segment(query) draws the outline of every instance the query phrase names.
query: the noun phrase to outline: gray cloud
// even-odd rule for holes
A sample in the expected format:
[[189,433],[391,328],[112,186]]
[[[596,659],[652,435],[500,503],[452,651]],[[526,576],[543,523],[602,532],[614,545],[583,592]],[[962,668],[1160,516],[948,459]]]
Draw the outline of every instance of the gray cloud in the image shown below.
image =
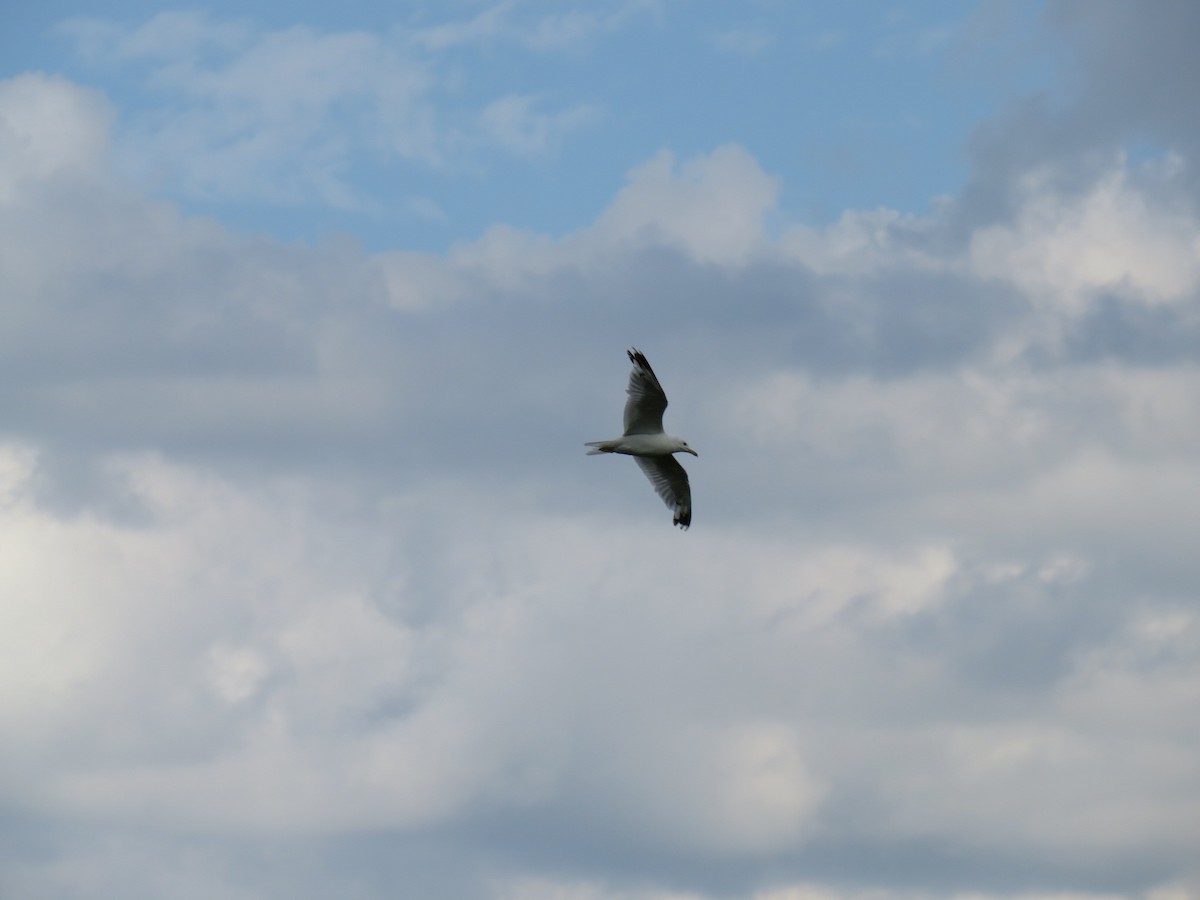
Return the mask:
[[[440,896],[487,897],[839,896],[1186,895],[1195,885],[1200,570],[1194,556],[1198,376],[1186,336],[1195,326],[1198,222],[1170,189],[1188,171],[1097,156],[1074,184],[1030,175],[1063,148],[1051,145],[976,173],[1006,199],[1005,212],[965,224],[970,195],[922,219],[852,211],[829,229],[764,228],[779,189],[748,152],[729,146],[682,162],[664,154],[638,167],[593,225],[556,239],[498,228],[441,256],[367,253],[351,243],[303,247],[238,236],[149,198],[110,175],[105,101],[65,81],[26,75],[3,85],[4,370],[0,401],[0,546],[20,549],[0,557],[0,708],[3,889],[24,897],[161,896]],[[673,400],[668,420],[695,445],[696,528],[677,535],[632,465],[583,457],[581,443],[616,426],[626,371],[621,349],[635,343],[649,353]],[[1118,59],[1090,49],[1088,72]]]
[[1195,205],[1200,188],[1194,163],[1200,149],[1200,116],[1190,98],[1191,87],[1200,76],[1190,39],[1200,25],[1196,6],[1183,0],[1171,0],[1142,7],[1116,2],[1085,3],[1074,0],[1047,2],[1042,18],[1055,38],[1063,66],[1070,73],[1055,89],[1012,100],[1007,109],[980,128],[970,143],[974,174],[958,203],[967,223],[993,220],[1011,213],[1009,190],[1020,175],[1039,167],[1053,174],[1059,192],[1082,192],[1125,150],[1139,151],[1148,144],[1152,155],[1171,152],[1179,153],[1184,169],[1178,181]]
[[1191,101],[1190,87],[1200,76],[1200,64],[1192,50],[1190,37],[1200,26],[1200,10],[1184,0],[1171,0],[1141,9],[1117,2],[1087,3],[1077,0],[1059,0],[1048,5],[1046,19],[1071,49],[1080,68],[1079,108],[1084,119],[1093,124],[1093,131],[1121,138],[1141,132],[1178,148],[1193,161],[1200,136],[1200,114]]
[[1194,364],[1200,354],[1200,324],[1197,320],[1194,301],[1184,308],[1147,308],[1144,304],[1114,294],[1099,298],[1094,308],[1068,337],[1064,349],[1074,357],[1089,360],[1119,360],[1146,366],[1168,366],[1184,362]]

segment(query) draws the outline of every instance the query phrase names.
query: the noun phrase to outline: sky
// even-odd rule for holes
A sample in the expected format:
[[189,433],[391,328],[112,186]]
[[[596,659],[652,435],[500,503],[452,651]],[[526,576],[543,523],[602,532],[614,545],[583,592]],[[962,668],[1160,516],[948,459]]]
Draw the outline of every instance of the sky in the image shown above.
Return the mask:
[[[26,900],[448,897],[469,900],[1192,900],[1200,896],[1200,401],[1200,5],[1092,0],[714,4],[698,0],[214,3],[202,8],[54,0],[0,13],[0,896]],[[629,459],[585,456],[583,442],[617,435],[632,346],[646,352],[671,399],[665,425],[692,445],[693,528],[683,533]]]

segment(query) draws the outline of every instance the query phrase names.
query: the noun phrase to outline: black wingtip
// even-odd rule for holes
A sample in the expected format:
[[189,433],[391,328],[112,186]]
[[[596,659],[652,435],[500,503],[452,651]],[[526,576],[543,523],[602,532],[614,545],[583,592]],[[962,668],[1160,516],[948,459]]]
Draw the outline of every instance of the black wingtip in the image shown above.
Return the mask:
[[686,511],[675,515],[673,519],[673,524],[678,526],[685,531],[689,529],[691,522],[691,510]]
[[654,375],[653,370],[645,356],[641,351],[635,348],[631,348],[626,352],[632,364],[642,368],[650,374]]

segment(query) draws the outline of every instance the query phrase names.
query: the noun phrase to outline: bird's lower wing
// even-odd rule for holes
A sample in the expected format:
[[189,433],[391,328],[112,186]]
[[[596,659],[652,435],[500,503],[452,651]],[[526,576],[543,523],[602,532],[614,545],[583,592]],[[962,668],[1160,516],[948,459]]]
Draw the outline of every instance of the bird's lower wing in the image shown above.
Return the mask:
[[673,456],[638,457],[634,459],[650,481],[657,493],[673,512],[673,523],[686,530],[690,525],[692,510],[689,480],[686,471]]

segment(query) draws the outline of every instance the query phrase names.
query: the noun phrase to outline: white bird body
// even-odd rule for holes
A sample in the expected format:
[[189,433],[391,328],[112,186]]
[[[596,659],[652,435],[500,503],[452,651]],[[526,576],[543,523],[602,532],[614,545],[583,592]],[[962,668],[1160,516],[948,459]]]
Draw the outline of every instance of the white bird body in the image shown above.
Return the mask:
[[621,437],[608,440],[587,442],[588,455],[615,453],[633,456],[659,495],[673,511],[673,523],[686,530],[691,522],[691,496],[687,473],[671,454],[682,452],[698,455],[682,438],[665,433],[662,428],[662,416],[668,404],[665,393],[644,355],[636,349],[631,349],[627,353],[633,366],[627,391],[629,396],[624,411],[625,432]]
[[667,456],[676,452],[686,452],[698,455],[680,438],[664,433],[657,434],[632,434],[605,441],[589,442],[584,446],[596,448],[588,451],[588,455],[603,453],[616,453],[642,457],[655,456]]

